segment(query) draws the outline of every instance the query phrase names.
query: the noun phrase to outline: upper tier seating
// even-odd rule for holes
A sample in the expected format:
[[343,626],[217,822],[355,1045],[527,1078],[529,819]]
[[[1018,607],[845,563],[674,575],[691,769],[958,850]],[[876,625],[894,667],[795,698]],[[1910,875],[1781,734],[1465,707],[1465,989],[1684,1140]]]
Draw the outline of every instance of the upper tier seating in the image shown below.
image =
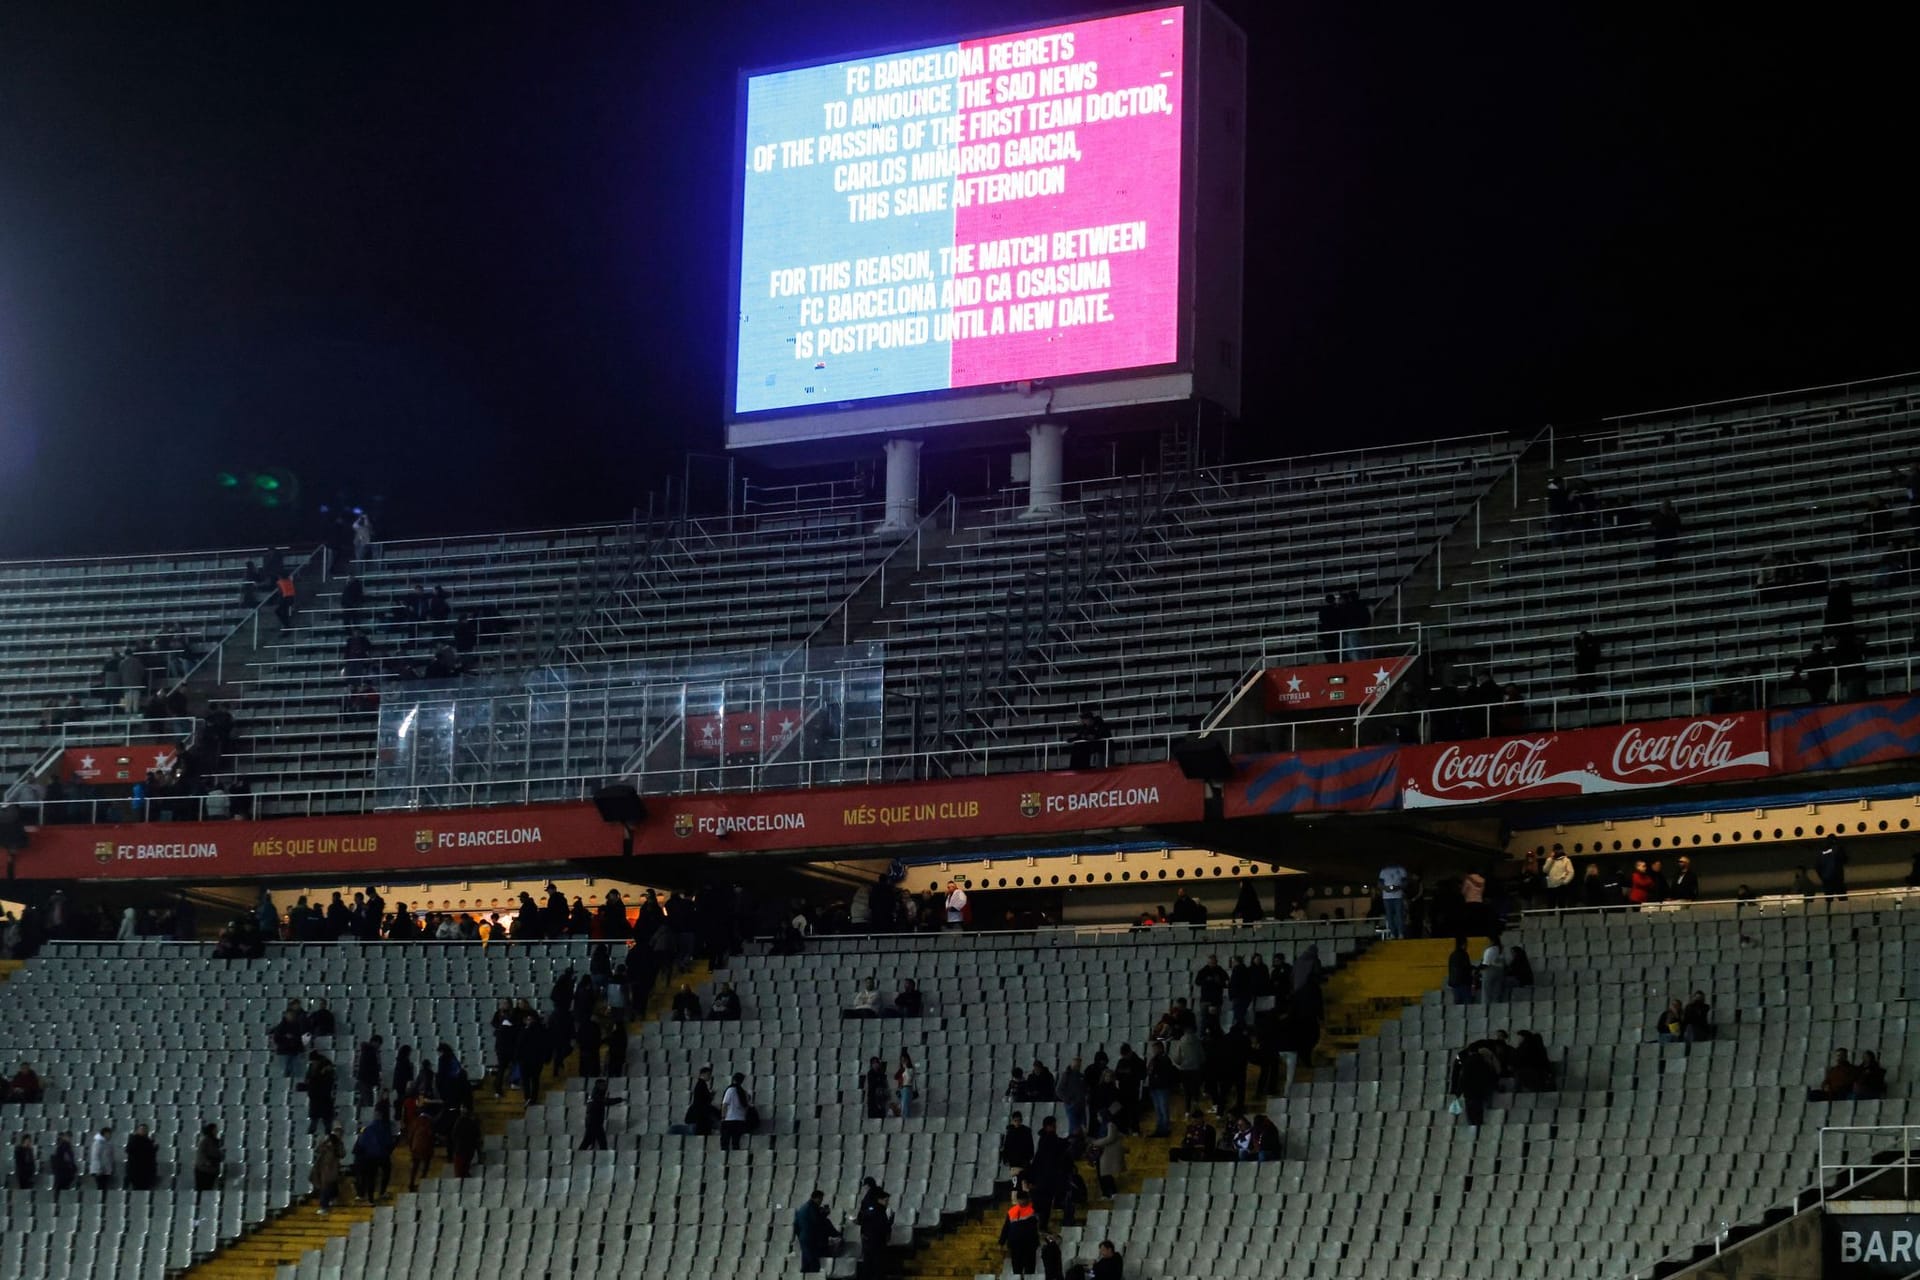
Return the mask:
[[[416,1059],[431,1062],[435,1045],[448,1041],[476,1080],[488,1059],[487,1018],[500,996],[544,999],[557,973],[569,965],[586,971],[588,944],[544,943],[485,947],[461,944],[292,944],[272,946],[261,962],[215,962],[206,945],[137,942],[52,944],[0,989],[0,1064],[32,1063],[46,1081],[46,1101],[7,1112],[8,1149],[18,1131],[35,1134],[42,1174],[35,1190],[0,1192],[0,1276],[49,1279],[156,1280],[305,1196],[311,1153],[304,1100],[278,1068],[265,1034],[290,999],[328,999],[338,1023],[332,1054],[342,1084],[337,1096],[342,1124],[354,1116],[350,1081],[353,1046],[374,1033],[385,1037],[389,1065],[398,1045],[414,1045]],[[146,1123],[160,1146],[159,1187],[148,1193],[82,1191],[56,1199],[45,1166],[58,1131],[72,1132],[84,1159],[86,1137],[101,1125],[111,1125],[116,1158],[137,1123]],[[191,1174],[194,1142],[205,1123],[217,1124],[226,1144],[229,1172],[222,1190],[195,1203]]]
[[[1515,684],[1528,699],[1570,698],[1554,713],[1561,724],[1703,712],[1710,688],[1766,680],[1765,694],[1779,701],[1786,678],[1823,632],[1824,584],[1770,593],[1757,590],[1762,568],[1790,554],[1822,571],[1822,581],[1849,583],[1868,659],[1887,668],[1873,679],[1874,692],[1906,688],[1914,622],[1905,563],[1891,570],[1887,558],[1914,546],[1902,473],[1920,456],[1920,385],[1883,383],[1632,419],[1610,430],[1561,442],[1559,473],[1591,491],[1598,507],[1590,528],[1566,527],[1547,513],[1541,495],[1508,537],[1497,539],[1436,604],[1434,644],[1467,655],[1454,677],[1487,671],[1499,685]],[[1589,629],[1605,648],[1596,695],[1588,701],[1574,696],[1573,637]],[[1685,524],[1672,563],[1656,564],[1645,515],[1669,499]],[[1886,502],[1883,532],[1869,535],[1866,523],[1875,502]]]
[[[124,731],[130,721],[121,708],[122,683],[106,666],[131,644],[136,647],[156,686],[166,682],[170,657],[202,655],[245,615],[239,594],[246,562],[262,558],[262,551],[240,551],[107,559],[19,562],[0,565],[0,773],[8,782],[43,751],[59,729],[50,727],[74,698],[81,704],[71,730],[80,741],[91,731]],[[187,651],[152,644],[159,637],[185,637]]]
[[[942,762],[947,773],[1056,767],[1081,705],[1097,705],[1118,738],[1150,738],[1191,729],[1260,658],[1262,641],[1313,634],[1316,610],[1328,592],[1354,589],[1373,610],[1376,626],[1395,623],[1395,589],[1493,479],[1512,464],[1513,447],[1501,437],[1480,437],[1434,445],[1206,471],[1174,492],[1108,572],[1091,582],[965,722],[966,757]],[[888,646],[889,682],[906,691],[963,670],[1023,606],[1045,612],[1048,594],[1058,603],[1063,582],[1047,566],[1074,555],[1088,527],[1111,521],[1123,499],[1092,485],[1056,519],[1028,524],[1007,510],[992,511],[935,561],[935,573],[883,617],[878,637]],[[1143,742],[1137,747],[1115,746],[1115,760],[1165,758],[1164,742]],[[896,724],[892,741],[901,746],[912,739],[911,725]]]
[[[1849,899],[1773,899],[1737,911],[1732,904],[1603,913],[1531,914],[1507,941],[1525,945],[1539,981],[1506,1004],[1456,1006],[1440,991],[1269,1109],[1288,1139],[1282,1163],[1176,1165],[1167,1181],[1089,1221],[1079,1240],[1132,1239],[1131,1273],[1174,1280],[1263,1275],[1310,1266],[1324,1276],[1622,1280],[1735,1224],[1752,1223],[1808,1185],[1821,1126],[1905,1123],[1912,1115],[1910,1082],[1920,1057],[1920,1021],[1909,1014],[1920,924],[1907,895],[1861,894]],[[1563,1076],[1555,1093],[1499,1093],[1478,1133],[1445,1109],[1451,1053],[1499,1029],[1540,1031]],[[1806,1100],[1835,1047],[1877,1051],[1890,1072],[1889,1097],[1875,1101],[1816,1103]],[[1656,1043],[1652,1024],[1667,998],[1704,991],[1719,1023],[1717,1038],[1693,1045]]]

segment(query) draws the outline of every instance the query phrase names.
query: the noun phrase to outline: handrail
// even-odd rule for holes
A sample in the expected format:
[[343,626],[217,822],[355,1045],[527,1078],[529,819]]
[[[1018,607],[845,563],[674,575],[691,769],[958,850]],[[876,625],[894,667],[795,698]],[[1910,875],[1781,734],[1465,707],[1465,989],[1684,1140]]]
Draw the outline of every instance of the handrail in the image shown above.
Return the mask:
[[[889,552],[866,574],[814,628],[792,645],[788,658],[805,651],[828,626],[836,615],[841,616],[843,632],[842,645],[851,643],[847,628],[850,622],[850,605],[876,577],[884,574],[888,565],[911,543],[915,549],[915,570],[920,570],[920,551],[924,534],[946,511],[950,533],[957,529],[958,499],[949,491],[935,507],[920,518],[911,530],[904,533]],[[884,606],[884,580],[882,587]]]
[[1763,404],[1788,397],[1805,396],[1820,392],[1862,390],[1878,386],[1889,386],[1903,382],[1920,380],[1920,371],[1879,376],[1867,379],[1852,380],[1739,397],[1731,397],[1601,418],[1602,423],[1628,422],[1640,419],[1651,419],[1700,409],[1741,404]]
[[[59,735],[8,784],[0,803],[13,803],[27,783],[41,775],[69,749],[99,746],[105,748],[133,745],[136,739],[186,740],[199,722],[195,717],[166,717],[155,721],[136,715],[96,721],[71,722],[61,725]],[[72,730],[115,724],[125,725],[124,732],[100,734],[80,733],[76,741]],[[136,720],[145,725],[173,726],[169,728],[153,728],[136,732],[133,726]]]
[[[259,621],[261,612],[277,602],[278,597],[270,590],[223,635],[182,675],[165,686],[163,692],[170,693],[183,687],[204,669],[210,660],[215,663],[215,683],[224,683],[224,652],[226,645],[245,628],[251,627],[257,649]],[[303,561],[288,572],[289,577],[298,580],[302,572],[313,567],[317,559],[321,563],[324,580],[327,550],[323,544],[315,547]]]

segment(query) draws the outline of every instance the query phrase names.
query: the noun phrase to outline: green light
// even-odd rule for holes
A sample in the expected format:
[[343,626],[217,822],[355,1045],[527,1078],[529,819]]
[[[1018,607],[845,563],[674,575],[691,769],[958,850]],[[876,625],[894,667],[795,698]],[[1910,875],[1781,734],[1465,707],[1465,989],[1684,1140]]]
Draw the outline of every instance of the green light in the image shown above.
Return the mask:
[[280,482],[271,475],[255,475],[253,479],[254,485],[262,490],[273,491],[280,488]]
[[239,479],[232,473],[223,471],[216,474],[216,483],[222,488],[236,488],[239,484]]

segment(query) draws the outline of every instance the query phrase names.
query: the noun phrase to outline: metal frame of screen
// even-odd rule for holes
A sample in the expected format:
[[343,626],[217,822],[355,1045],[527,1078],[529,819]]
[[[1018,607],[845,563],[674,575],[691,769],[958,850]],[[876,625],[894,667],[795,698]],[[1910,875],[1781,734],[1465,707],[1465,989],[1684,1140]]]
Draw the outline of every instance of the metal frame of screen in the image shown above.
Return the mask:
[[[781,447],[848,437],[907,434],[937,441],[964,424],[1205,397],[1237,416],[1243,222],[1241,179],[1244,167],[1245,37],[1215,6],[1202,0],[1176,0],[1068,15],[1007,30],[993,30],[742,71],[737,75],[732,187],[727,350],[723,404],[727,448],[761,450],[778,461]],[[736,412],[744,219],[748,84],[756,77],[907,52],[957,41],[1017,36],[1023,32],[1169,8],[1183,9],[1181,208],[1176,359],[1168,364],[1100,371],[1015,383],[944,389],[742,413]],[[1212,202],[1226,205],[1223,216],[1197,220],[1202,176],[1225,183]],[[1201,318],[1195,295],[1204,272],[1218,301]]]

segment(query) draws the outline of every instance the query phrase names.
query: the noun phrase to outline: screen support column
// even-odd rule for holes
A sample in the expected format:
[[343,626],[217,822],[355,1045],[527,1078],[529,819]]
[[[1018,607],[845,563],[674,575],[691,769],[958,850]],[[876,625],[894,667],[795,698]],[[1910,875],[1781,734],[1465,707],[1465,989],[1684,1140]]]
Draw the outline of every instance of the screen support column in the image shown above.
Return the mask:
[[1066,427],[1060,423],[1042,422],[1029,425],[1029,502],[1026,518],[1037,518],[1052,514],[1060,505],[1063,468],[1063,443]]
[[885,443],[886,460],[885,519],[880,527],[881,531],[911,531],[919,521],[918,504],[920,481],[919,461],[921,441],[895,437]]

